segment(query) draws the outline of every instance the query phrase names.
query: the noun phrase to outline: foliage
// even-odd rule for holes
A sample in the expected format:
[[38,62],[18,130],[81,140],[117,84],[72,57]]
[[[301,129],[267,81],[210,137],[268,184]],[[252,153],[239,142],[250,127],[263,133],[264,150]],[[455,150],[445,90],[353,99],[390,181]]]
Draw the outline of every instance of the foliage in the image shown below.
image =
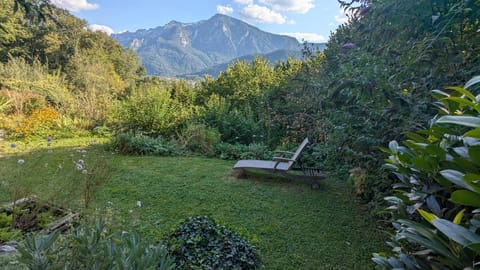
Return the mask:
[[192,119],[195,114],[196,109],[191,103],[193,99],[189,90],[183,90],[184,85],[158,85],[147,83],[141,84],[131,93],[126,100],[121,103],[116,115],[118,129],[124,131],[140,132],[146,134],[154,136],[162,135],[168,137],[173,135],[179,130],[186,125],[187,122]]
[[268,148],[265,144],[259,143],[253,143],[248,145],[238,144],[220,143],[215,146],[216,150],[216,156],[222,159],[230,160],[251,159],[268,160],[272,158],[273,154]]
[[173,269],[173,262],[168,256],[164,247],[149,245],[142,240],[137,233],[119,232],[113,231],[111,225],[107,224],[103,219],[93,222],[91,221],[83,224],[71,232],[67,232],[66,235],[59,237],[59,233],[54,233],[47,235],[29,235],[22,244],[19,249],[21,254],[20,261],[29,267],[29,269],[62,269]]
[[391,205],[388,209],[392,216],[396,233],[389,244],[393,247],[393,256],[388,258],[386,254],[375,254],[373,260],[388,269],[398,268],[413,269],[462,269],[478,267],[480,259],[480,235],[478,231],[480,227],[480,218],[478,214],[480,205],[480,188],[477,181],[480,170],[479,148],[480,108],[477,97],[466,89],[473,89],[480,81],[480,77],[476,76],[463,87],[449,87],[446,91],[434,90],[435,95],[438,99],[439,115],[433,119],[430,129],[414,133],[407,133],[408,138],[401,147],[396,141],[391,141],[388,149],[383,150],[390,155],[386,165],[392,170],[397,178],[394,188],[394,195],[385,198]]
[[138,155],[155,155],[166,156],[179,155],[180,149],[176,144],[167,141],[162,137],[153,138],[148,136],[142,135],[135,135],[131,133],[120,133],[113,138],[111,142],[111,147],[117,151],[123,154]]
[[214,148],[220,141],[220,134],[217,129],[209,127],[203,124],[199,124],[189,123],[186,127],[178,136],[178,143],[182,148],[192,152],[199,153],[212,156],[214,152]]
[[182,269],[195,269],[199,268],[220,269],[257,269],[260,264],[260,260],[253,246],[247,241],[243,239],[234,231],[230,230],[207,217],[197,216],[199,217],[191,217],[182,222],[174,232],[165,239],[167,248],[174,258],[177,266]]

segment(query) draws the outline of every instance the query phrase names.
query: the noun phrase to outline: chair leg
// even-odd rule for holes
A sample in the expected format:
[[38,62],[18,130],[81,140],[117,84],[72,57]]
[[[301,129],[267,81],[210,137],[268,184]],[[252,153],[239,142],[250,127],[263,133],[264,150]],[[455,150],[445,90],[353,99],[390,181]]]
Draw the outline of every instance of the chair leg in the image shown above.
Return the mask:
[[247,175],[245,170],[243,169],[234,169],[231,174],[234,177],[238,179],[243,179],[247,178]]

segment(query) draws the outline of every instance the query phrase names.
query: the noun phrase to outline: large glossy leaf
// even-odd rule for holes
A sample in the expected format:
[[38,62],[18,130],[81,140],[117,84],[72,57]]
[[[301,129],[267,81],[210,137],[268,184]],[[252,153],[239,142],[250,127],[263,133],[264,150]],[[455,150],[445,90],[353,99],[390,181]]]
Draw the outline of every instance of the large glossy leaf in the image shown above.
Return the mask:
[[454,202],[454,203],[467,206],[480,207],[480,194],[478,194],[468,190],[458,190],[454,192],[453,192],[451,196],[450,201]]
[[433,219],[433,225],[450,239],[458,243],[464,247],[468,247],[469,245],[476,244],[480,244],[480,236],[470,231],[466,228],[444,219]]
[[480,139],[480,128],[476,128],[474,129],[473,129],[464,134],[464,136],[468,137],[472,137],[475,138]]
[[475,97],[471,92],[464,88],[460,87],[447,87],[447,89],[456,91],[457,92],[466,97],[472,101],[475,101],[476,99]]
[[462,209],[459,213],[457,213],[453,221],[453,223],[458,224],[460,224],[462,219],[464,215],[464,213],[466,209]]
[[480,127],[480,119],[479,117],[469,116],[456,116],[446,115],[448,116],[443,116],[436,120],[435,123],[439,124],[444,123],[460,125],[464,126],[477,128]]
[[470,146],[468,149],[468,154],[470,158],[470,160],[476,164],[476,165],[480,165],[480,146]]
[[[476,105],[472,102],[464,98],[458,97],[449,97],[444,99],[447,100],[453,101],[459,104],[467,106],[471,108],[474,108],[475,106]],[[473,98],[475,98],[474,96]]]
[[478,83],[480,83],[480,76],[476,76],[474,77],[467,82],[464,87],[464,88],[468,88]]
[[468,184],[467,183],[464,179],[465,174],[455,170],[447,169],[448,170],[444,170],[440,171],[440,173],[444,178],[460,187],[470,190],[474,192],[475,192],[475,189]]

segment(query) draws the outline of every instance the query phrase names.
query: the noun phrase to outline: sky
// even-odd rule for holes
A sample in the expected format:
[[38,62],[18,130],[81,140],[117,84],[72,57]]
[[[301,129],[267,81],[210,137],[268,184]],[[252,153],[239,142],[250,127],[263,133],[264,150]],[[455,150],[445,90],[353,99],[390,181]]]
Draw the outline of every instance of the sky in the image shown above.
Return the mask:
[[153,0],[49,0],[56,6],[67,9],[74,15],[87,21],[91,30],[108,32],[108,34],[128,31],[132,32],[141,29],[147,29],[162,26],[173,20],[185,23],[191,23],[208,19],[218,13],[224,14],[244,21],[255,26],[264,31],[279,34],[294,36],[300,41],[317,42],[326,42],[331,32],[347,20],[346,16],[336,0],[175,0],[171,1]]

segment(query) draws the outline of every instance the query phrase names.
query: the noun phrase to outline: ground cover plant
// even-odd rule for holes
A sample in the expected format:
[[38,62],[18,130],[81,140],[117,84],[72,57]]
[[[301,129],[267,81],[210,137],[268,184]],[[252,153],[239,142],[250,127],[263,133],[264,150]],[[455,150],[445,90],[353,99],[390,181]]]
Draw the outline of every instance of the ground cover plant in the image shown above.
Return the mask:
[[[369,257],[372,252],[382,249],[382,236],[379,232],[377,226],[350,195],[352,190],[345,182],[330,177],[322,183],[321,189],[316,191],[311,190],[308,182],[294,180],[256,177],[240,180],[228,176],[234,161],[197,157],[181,157],[125,156],[110,152],[106,158],[110,172],[109,176],[97,193],[91,204],[91,208],[107,209],[116,216],[119,224],[123,224],[128,228],[135,228],[143,239],[160,242],[188,217],[202,215],[210,216],[219,223],[235,229],[253,243],[266,269],[369,269],[373,267]],[[18,155],[0,158],[0,175],[10,174],[16,170]],[[42,182],[33,190],[38,197],[47,196],[51,190],[41,188]],[[52,185],[64,182],[65,178],[60,175],[58,178],[49,178],[45,185]],[[84,147],[87,153],[104,152],[101,146]],[[72,148],[64,146],[53,151],[69,153]],[[8,195],[2,190],[1,195],[2,201],[9,201]],[[2,141],[3,148],[12,151],[8,143]],[[36,174],[29,173],[25,176],[34,179]],[[43,153],[36,153],[42,157]]]

